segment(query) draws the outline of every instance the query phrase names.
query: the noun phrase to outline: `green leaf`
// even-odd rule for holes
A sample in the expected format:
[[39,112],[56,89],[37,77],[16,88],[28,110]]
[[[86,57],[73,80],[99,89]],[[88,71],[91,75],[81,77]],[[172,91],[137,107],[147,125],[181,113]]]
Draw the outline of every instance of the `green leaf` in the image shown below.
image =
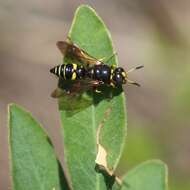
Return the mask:
[[[126,134],[126,127],[127,123],[126,121],[125,98],[123,92],[119,93],[110,100],[104,99],[98,103],[89,105],[78,112],[71,115],[67,115],[67,111],[60,110],[63,133],[64,149],[64,155],[67,169],[73,190],[82,190],[86,189],[91,190],[99,189],[103,190],[106,189],[104,178],[102,174],[95,172],[95,161],[97,153],[96,136],[96,132],[98,127],[103,120],[106,112],[110,108],[112,111],[105,122],[100,134],[100,142],[107,152],[108,156],[107,157],[108,165],[110,170],[114,170],[116,167],[120,158],[123,147]],[[86,5],[82,5],[76,11],[69,35],[73,42],[77,44],[81,48],[91,55],[99,59],[104,57],[108,57],[114,53],[110,34],[103,22],[93,9]],[[115,56],[109,64],[118,64]],[[68,104],[72,104],[72,102],[68,102]]]
[[63,172],[57,160],[51,144],[46,134],[42,129],[40,125],[35,121],[29,113],[25,111],[21,108],[14,104],[10,104],[9,107],[9,135],[10,155],[11,173],[13,190],[55,190],[62,189],[61,186],[66,188],[66,184],[64,184],[64,178],[61,179],[62,181],[60,182],[60,177],[63,177]]
[[123,182],[124,184],[122,188],[122,190],[166,190],[168,189],[167,178],[167,168],[165,164],[158,160],[150,160],[152,161],[148,161],[140,165],[128,172],[128,174],[123,178]]

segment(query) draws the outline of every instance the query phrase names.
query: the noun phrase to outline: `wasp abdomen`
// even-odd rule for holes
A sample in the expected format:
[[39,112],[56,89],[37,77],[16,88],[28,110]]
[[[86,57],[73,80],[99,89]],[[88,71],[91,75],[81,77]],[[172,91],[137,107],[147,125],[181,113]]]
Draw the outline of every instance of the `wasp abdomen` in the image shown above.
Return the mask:
[[77,75],[77,79],[84,79],[86,75],[86,71],[84,67],[80,65],[77,65],[76,73]]
[[85,78],[86,72],[85,68],[83,66],[75,64],[76,63],[68,63],[70,64],[65,64],[59,65],[51,69],[50,72],[56,75],[57,76],[62,78],[66,80],[70,80],[83,79]]
[[75,71],[74,70],[73,64],[66,64],[64,70],[64,75],[63,76],[64,78],[70,80],[68,79],[72,79],[72,77]]
[[56,66],[51,69],[50,68],[50,72],[54,74],[59,77],[62,77],[63,75],[64,65],[60,65]]

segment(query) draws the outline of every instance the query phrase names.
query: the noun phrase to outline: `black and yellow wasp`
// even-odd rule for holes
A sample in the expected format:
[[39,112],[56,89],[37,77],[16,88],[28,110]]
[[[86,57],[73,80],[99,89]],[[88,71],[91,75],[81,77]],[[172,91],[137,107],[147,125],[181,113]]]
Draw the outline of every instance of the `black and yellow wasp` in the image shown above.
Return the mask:
[[[68,41],[58,41],[57,46],[64,56],[69,57],[72,61],[72,63],[68,63],[59,65],[52,68],[50,72],[56,75],[61,81],[65,93],[67,94],[74,95],[90,89],[94,89],[98,92],[97,87],[104,85],[109,86],[114,88],[121,87],[123,84],[128,83],[140,86],[139,84],[128,79],[128,73],[136,69],[142,68],[144,66],[139,66],[130,70],[127,72],[121,67],[117,67],[114,65],[110,66],[106,64],[101,60],[95,58],[91,56],[86,52],[80,48],[69,39]],[[58,97],[62,95],[61,90],[57,90],[52,93],[52,97]],[[113,54],[109,59],[110,59],[115,55]]]

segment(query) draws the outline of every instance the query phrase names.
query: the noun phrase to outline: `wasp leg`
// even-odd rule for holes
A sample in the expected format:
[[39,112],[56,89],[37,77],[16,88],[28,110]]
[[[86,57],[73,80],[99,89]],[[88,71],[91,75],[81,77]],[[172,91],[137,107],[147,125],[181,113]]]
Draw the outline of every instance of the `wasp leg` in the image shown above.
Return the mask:
[[108,101],[111,101],[113,97],[113,93],[112,90],[111,90],[108,96]]
[[131,80],[127,79],[128,84],[130,84],[140,87],[140,84]]
[[110,61],[117,53],[118,52],[114,52],[111,56],[107,57],[103,57],[99,59],[97,59],[101,62],[105,62],[106,63]]
[[103,62],[106,57],[101,57],[103,58],[97,59],[102,62]]
[[102,94],[102,91],[95,89],[95,92],[101,94]]
[[102,94],[102,91],[98,90],[96,85],[95,87],[94,85],[93,90],[94,92],[98,94]]
[[[113,57],[117,55],[117,52],[114,52],[112,55],[106,58],[107,57],[102,58],[102,62],[104,59],[104,62],[108,63]],[[105,61],[105,59],[106,59],[106,60]]]

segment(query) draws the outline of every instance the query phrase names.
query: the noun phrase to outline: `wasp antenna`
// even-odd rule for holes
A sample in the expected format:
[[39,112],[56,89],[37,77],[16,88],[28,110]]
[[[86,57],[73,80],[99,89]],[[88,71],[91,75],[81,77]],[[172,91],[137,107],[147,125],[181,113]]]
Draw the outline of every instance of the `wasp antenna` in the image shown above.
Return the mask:
[[129,70],[128,72],[127,70],[127,73],[134,72],[132,71],[140,69],[144,67],[145,66],[142,65],[138,66]]
[[132,81],[128,79],[127,78],[127,82],[130,84],[140,87],[140,84],[136,82]]
[[137,69],[135,70],[143,68],[144,66],[145,65],[142,65],[138,66],[134,69]]

